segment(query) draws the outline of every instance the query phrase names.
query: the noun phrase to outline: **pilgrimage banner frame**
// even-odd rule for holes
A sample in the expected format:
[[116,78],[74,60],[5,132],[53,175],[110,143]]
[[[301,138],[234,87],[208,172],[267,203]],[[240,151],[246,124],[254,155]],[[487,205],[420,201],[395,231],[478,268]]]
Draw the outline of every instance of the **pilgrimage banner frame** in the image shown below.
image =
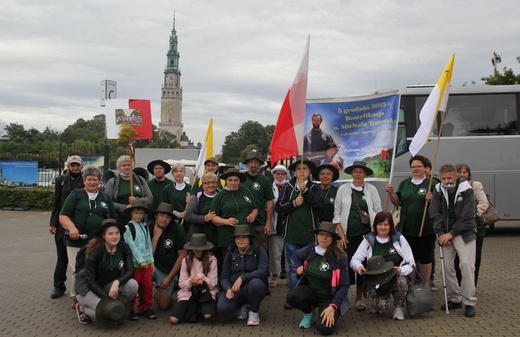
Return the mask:
[[395,90],[382,93],[345,98],[307,99],[304,129],[305,133],[303,137],[310,141],[313,127],[312,117],[318,114],[323,118],[319,127],[324,139],[328,139],[329,145],[325,151],[311,151],[310,147],[304,148],[304,154],[313,160],[317,165],[324,164],[333,164],[341,173],[338,182],[352,181],[352,177],[342,171],[347,167],[352,165],[354,161],[363,161],[374,171],[374,175],[366,180],[371,181],[388,181],[391,177],[394,152],[396,145],[400,99],[399,91]]

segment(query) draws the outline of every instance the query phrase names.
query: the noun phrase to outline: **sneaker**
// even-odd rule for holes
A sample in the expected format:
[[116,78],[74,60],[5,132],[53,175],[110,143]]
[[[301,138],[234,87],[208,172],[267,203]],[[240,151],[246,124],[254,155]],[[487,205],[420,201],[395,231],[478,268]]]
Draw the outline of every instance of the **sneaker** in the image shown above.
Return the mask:
[[278,283],[278,278],[279,277],[273,276],[269,282],[269,287],[277,287]]
[[381,310],[377,310],[374,308],[372,308],[371,311],[373,314],[382,314],[383,311]]
[[310,328],[311,327],[314,314],[312,312],[308,314],[304,314],[302,319],[300,323],[299,322],[299,327],[306,329]]
[[138,320],[138,315],[136,314],[134,310],[130,310],[129,314],[127,318],[127,319],[131,321],[135,321]]
[[152,309],[148,309],[143,312],[143,316],[148,319],[153,320],[157,319],[157,315],[155,313]]
[[248,308],[247,304],[243,304],[240,309],[236,312],[236,318],[240,320],[243,320],[248,318]]
[[80,303],[77,303],[75,307],[78,320],[80,324],[84,324],[84,325],[93,323],[92,322],[92,319],[82,311],[82,307]]
[[65,290],[66,289],[62,288],[53,287],[53,289],[50,296],[52,299],[56,299],[61,297],[65,294]]
[[393,319],[396,320],[404,320],[404,313],[403,308],[399,307],[395,307],[393,314]]
[[256,313],[251,311],[249,311],[247,322],[247,325],[250,326],[254,326],[259,325],[260,321],[259,317],[259,313],[257,311]]

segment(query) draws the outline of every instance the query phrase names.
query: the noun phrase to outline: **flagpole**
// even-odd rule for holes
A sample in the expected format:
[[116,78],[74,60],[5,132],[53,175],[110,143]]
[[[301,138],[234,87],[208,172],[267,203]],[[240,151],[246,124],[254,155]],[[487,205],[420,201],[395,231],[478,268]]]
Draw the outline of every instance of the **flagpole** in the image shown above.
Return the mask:
[[[436,166],[437,157],[441,138],[442,131],[445,119],[447,114],[445,110],[442,114],[441,122],[437,139],[435,152],[434,155],[433,162],[431,170],[431,174],[429,183],[427,193],[430,193],[431,189],[433,183],[434,169]],[[419,235],[419,237],[422,237],[422,233],[424,228],[424,224],[428,207],[429,202],[430,201],[426,200],[424,208],[422,220]]]

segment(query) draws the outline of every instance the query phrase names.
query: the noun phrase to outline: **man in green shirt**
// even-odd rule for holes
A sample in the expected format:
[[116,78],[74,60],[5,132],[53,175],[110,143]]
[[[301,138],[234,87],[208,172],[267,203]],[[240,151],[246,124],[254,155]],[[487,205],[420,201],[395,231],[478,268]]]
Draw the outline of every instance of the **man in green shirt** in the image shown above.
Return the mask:
[[151,211],[156,210],[161,200],[160,200],[162,193],[164,189],[167,185],[172,184],[172,180],[168,179],[166,176],[171,170],[171,166],[163,160],[154,160],[148,164],[147,168],[148,172],[152,174],[153,178],[147,183],[153,196],[153,203],[151,207]]

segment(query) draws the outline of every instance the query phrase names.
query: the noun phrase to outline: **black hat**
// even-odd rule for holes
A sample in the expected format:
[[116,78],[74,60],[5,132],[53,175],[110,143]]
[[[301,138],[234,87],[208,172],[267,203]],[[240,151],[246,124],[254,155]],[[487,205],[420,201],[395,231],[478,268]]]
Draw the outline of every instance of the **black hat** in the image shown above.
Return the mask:
[[319,166],[313,171],[313,176],[315,181],[319,181],[319,175],[320,171],[324,169],[328,169],[332,171],[333,175],[333,177],[332,181],[336,181],[339,178],[340,174],[338,170],[332,165],[328,164],[323,164]]
[[166,162],[162,160],[155,160],[151,162],[150,162],[147,167],[148,172],[150,172],[153,176],[154,172],[154,167],[157,165],[163,166],[164,170],[165,175],[171,171],[171,166]]
[[364,284],[371,286],[376,286],[376,288],[380,288],[384,284],[392,280],[392,278],[396,275],[397,271],[392,261],[385,261],[382,256],[373,256],[367,260],[367,265],[366,270],[363,274],[364,278],[363,279]]
[[103,232],[107,227],[114,226],[118,227],[121,235],[126,231],[125,225],[122,224],[116,221],[118,220],[114,219],[109,219],[111,218],[103,220],[101,225],[95,232],[95,236],[101,236]]
[[255,236],[253,232],[252,234],[249,225],[238,225],[235,227],[234,234],[228,237],[232,238],[238,236],[248,236],[253,239]]
[[253,159],[257,159],[260,163],[260,165],[264,165],[264,162],[261,158],[260,160],[260,155],[259,153],[255,151],[248,152],[246,160],[243,161],[244,164],[247,164],[247,162]]
[[346,168],[345,168],[344,172],[348,174],[352,174],[353,169],[357,168],[361,168],[366,171],[367,176],[372,176],[374,172],[369,168],[367,167],[365,162],[361,161],[354,161],[353,165],[349,166]]
[[156,210],[152,211],[155,213],[164,213],[168,214],[173,217],[175,217],[174,212],[173,214],[174,209],[173,205],[169,204],[165,202],[161,202],[158,206]]
[[96,307],[96,318],[97,322],[104,326],[108,327],[113,326],[120,325],[124,323],[130,311],[130,300],[126,297],[122,295],[118,295],[116,299],[114,299],[108,296],[103,297]]
[[147,182],[149,179],[149,174],[147,170],[141,167],[135,167],[133,170],[133,172],[137,175],[143,177]]
[[150,212],[147,202],[143,199],[138,199],[134,201],[130,207],[126,208],[124,212],[128,212],[129,213],[133,210],[139,208],[144,209],[145,213],[149,213]]
[[233,167],[234,168],[230,168],[225,172],[227,173],[222,174],[220,178],[224,180],[231,176],[235,176],[239,178],[241,182],[245,182],[246,181],[246,177],[245,174],[240,172],[240,170]]
[[227,165],[222,165],[224,166],[219,166],[219,170],[218,171],[220,175],[222,175],[226,173],[229,169],[234,168],[235,168],[235,166]]
[[311,231],[311,233],[318,234],[318,232],[323,231],[327,232],[331,234],[335,240],[340,240],[341,238],[338,233],[337,235],[336,229],[336,225],[334,223],[325,221],[322,221],[320,224],[319,228]]
[[315,163],[311,161],[306,157],[302,157],[300,156],[288,167],[290,171],[295,171],[298,164],[302,163],[302,158],[303,160],[303,164],[307,165],[311,171],[311,172],[315,170],[316,168],[316,167]]
[[207,241],[206,234],[200,233],[193,233],[191,237],[190,241],[188,242],[184,245],[184,249],[197,250],[208,250],[212,249],[214,245],[211,243]]
[[219,165],[219,163],[217,159],[215,158],[217,157],[211,157],[207,158],[204,162],[204,166],[205,165],[209,162],[216,163],[214,164]]

